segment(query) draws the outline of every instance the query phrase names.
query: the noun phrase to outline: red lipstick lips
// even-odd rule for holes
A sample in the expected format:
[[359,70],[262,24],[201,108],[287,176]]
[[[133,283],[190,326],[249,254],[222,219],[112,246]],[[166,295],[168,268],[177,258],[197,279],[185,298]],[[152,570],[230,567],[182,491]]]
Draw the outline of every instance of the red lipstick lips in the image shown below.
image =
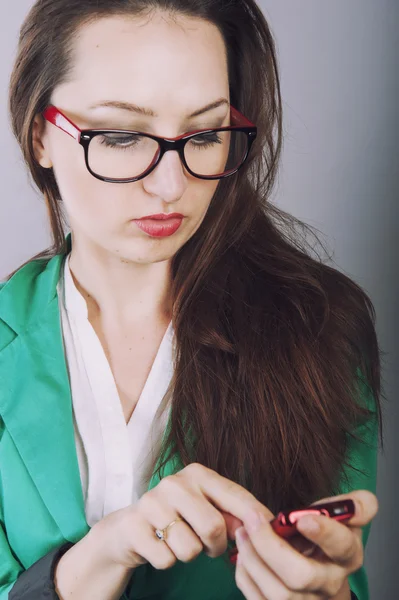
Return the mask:
[[168,237],[174,234],[181,226],[184,216],[178,213],[172,213],[170,214],[156,214],[143,217],[133,220],[137,227],[152,237]]
[[174,213],[166,214],[160,213],[162,214],[156,214],[142,217],[138,220],[154,219],[159,220],[167,220],[173,218],[184,218],[184,215],[183,215],[179,213]]

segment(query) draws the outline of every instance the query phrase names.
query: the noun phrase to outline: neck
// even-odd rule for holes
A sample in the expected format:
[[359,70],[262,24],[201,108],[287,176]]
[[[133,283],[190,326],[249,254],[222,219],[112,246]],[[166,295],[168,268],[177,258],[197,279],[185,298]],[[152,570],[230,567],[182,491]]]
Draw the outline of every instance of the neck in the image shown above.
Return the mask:
[[143,323],[148,321],[166,324],[170,322],[172,313],[170,290],[171,286],[171,260],[148,264],[141,264],[120,258],[102,249],[94,248],[73,241],[69,264],[76,286],[86,301],[90,316],[110,320],[123,326]]

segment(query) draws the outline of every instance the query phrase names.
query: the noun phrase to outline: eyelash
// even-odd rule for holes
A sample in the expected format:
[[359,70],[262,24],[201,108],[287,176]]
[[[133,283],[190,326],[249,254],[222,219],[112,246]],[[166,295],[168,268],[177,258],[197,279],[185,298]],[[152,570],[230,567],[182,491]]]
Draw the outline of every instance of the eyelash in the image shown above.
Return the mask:
[[[104,135],[101,138],[100,143],[105,146],[109,148],[117,148],[123,150],[131,148],[143,138],[143,136],[134,135],[128,144],[124,144],[118,143],[118,139],[120,140],[124,138],[111,138]],[[197,144],[193,144],[199,148],[208,148],[215,144],[221,144],[222,140],[220,136],[216,133],[212,134],[205,134],[202,136],[206,141],[205,143]],[[213,139],[207,140],[206,135],[213,136]],[[126,135],[126,140],[129,141],[129,139]],[[193,140],[197,139],[194,136]]]

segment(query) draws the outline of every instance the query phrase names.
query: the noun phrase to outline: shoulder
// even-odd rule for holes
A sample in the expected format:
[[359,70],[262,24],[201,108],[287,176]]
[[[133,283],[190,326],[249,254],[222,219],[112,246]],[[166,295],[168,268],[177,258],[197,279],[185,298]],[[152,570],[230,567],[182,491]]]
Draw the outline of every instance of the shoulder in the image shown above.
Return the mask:
[[0,281],[0,294],[2,289],[8,286],[11,282],[15,283],[16,281],[19,283],[26,282],[26,283],[40,275],[46,267],[53,257],[36,257],[31,259],[19,267],[14,271],[7,277],[2,281]]
[[57,286],[59,279],[61,266],[64,256],[63,254],[57,254],[51,257],[40,257],[32,259],[12,274],[9,279],[0,285],[0,347],[4,347],[3,333],[5,328],[7,338],[7,329],[19,334],[32,324],[41,318],[46,308],[57,295]]
[[16,270],[7,278],[0,283],[0,319],[1,317],[1,307],[11,296],[17,302],[19,297],[30,293],[38,279],[44,271],[49,262],[49,259],[31,259]]

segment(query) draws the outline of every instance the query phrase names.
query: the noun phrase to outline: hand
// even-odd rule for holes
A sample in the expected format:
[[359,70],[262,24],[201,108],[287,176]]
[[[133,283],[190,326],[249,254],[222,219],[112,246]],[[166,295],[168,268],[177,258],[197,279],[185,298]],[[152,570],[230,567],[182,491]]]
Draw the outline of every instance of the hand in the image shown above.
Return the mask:
[[[347,494],[319,500],[312,505],[328,501],[350,498],[355,501],[355,515],[344,524],[326,516],[304,517],[298,521],[297,529],[311,542],[316,545],[316,551],[307,557],[302,554],[288,542],[275,533],[268,522],[275,516],[269,511],[269,517],[263,518],[265,513],[261,513],[260,523],[256,524],[256,519],[245,518],[244,525],[237,530],[236,537],[238,552],[236,568],[236,584],[247,600],[325,600],[333,598],[340,592],[348,575],[356,571],[362,566],[364,558],[361,527],[367,525],[374,517],[378,510],[378,502],[375,495],[365,490],[357,490]],[[313,520],[319,524],[321,530],[312,532],[306,525]],[[247,538],[240,542],[240,533],[247,533]]]
[[[236,529],[243,524],[243,517],[251,512],[262,511],[268,516],[268,511],[250,492],[240,485],[197,463],[192,463],[177,473],[163,478],[158,485],[144,494],[136,504],[112,513],[97,523],[92,529],[99,533],[105,555],[101,558],[107,562],[112,562],[132,569],[149,561],[156,569],[167,569],[173,566],[177,561],[190,562],[204,551],[209,557],[217,557],[227,551],[227,538],[234,539]],[[167,542],[158,539],[155,534],[155,528],[163,529],[178,517],[183,518],[167,530]]]

